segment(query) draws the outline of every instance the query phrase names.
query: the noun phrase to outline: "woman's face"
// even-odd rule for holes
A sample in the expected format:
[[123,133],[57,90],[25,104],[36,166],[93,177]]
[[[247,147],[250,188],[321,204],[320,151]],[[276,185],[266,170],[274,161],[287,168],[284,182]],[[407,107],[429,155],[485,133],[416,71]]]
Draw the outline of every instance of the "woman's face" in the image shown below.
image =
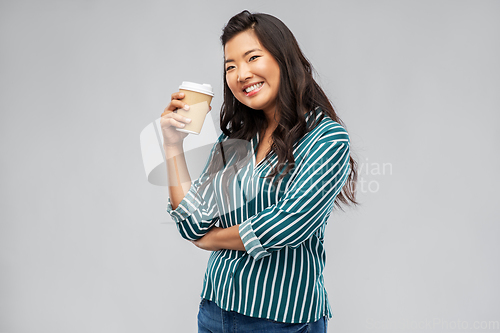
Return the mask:
[[263,110],[267,115],[274,115],[280,80],[280,72],[278,63],[274,58],[260,43],[253,30],[247,30],[240,33],[227,42],[224,49],[225,55],[226,81],[235,98],[243,104],[255,110]]

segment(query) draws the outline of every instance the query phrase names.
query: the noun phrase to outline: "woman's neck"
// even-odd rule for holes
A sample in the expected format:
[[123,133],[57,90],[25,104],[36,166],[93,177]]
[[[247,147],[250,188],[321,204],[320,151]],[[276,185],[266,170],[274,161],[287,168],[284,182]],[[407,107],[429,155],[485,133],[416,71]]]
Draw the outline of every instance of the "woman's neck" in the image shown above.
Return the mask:
[[277,127],[279,123],[279,115],[275,113],[275,110],[271,111],[264,111],[265,116],[267,121],[267,128],[265,129],[264,136],[267,136],[272,134],[272,133]]

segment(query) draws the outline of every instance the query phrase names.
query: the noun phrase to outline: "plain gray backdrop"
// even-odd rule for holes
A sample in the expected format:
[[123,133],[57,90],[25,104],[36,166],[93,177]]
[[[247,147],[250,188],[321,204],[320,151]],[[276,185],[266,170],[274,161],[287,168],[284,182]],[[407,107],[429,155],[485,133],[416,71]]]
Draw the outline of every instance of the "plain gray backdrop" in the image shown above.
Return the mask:
[[211,116],[217,125],[222,96],[222,50],[219,40],[221,30],[230,17],[244,9],[274,14],[289,26],[318,73],[317,77],[351,134],[352,150],[360,165],[359,207],[332,213],[326,233],[327,263],[325,281],[334,315],[328,332],[499,332],[500,311],[499,226],[500,115],[500,1],[217,1],[60,1],[0,1],[0,156],[0,333],[78,333],[195,332],[202,283],[209,253],[182,239],[166,211],[167,188],[148,184],[142,163],[139,136],[143,128],[159,117],[182,80],[211,83],[216,91]]

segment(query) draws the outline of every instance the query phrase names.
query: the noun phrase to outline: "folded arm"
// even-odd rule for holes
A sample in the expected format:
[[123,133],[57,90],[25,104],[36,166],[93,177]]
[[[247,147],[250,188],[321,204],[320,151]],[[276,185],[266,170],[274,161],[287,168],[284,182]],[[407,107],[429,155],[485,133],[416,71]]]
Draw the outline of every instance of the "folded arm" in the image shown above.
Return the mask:
[[274,205],[268,207],[239,225],[239,234],[247,252],[257,260],[269,255],[271,251],[276,251],[286,246],[295,248],[314,234],[328,218],[333,208],[334,201],[347,179],[350,170],[349,161],[349,141],[347,133],[339,138],[338,134],[325,135],[317,141],[297,171],[298,175],[286,194]]

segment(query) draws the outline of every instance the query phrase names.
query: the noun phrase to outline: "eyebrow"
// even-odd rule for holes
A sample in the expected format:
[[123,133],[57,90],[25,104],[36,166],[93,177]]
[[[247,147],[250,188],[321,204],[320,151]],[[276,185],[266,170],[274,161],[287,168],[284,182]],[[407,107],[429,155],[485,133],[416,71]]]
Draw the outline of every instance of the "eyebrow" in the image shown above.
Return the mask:
[[[247,51],[242,55],[245,56],[246,56],[251,53],[257,51],[262,51],[262,50],[258,48],[254,48],[256,49],[252,49]],[[234,62],[234,60],[232,59],[228,59],[224,62],[225,64],[229,62]]]

